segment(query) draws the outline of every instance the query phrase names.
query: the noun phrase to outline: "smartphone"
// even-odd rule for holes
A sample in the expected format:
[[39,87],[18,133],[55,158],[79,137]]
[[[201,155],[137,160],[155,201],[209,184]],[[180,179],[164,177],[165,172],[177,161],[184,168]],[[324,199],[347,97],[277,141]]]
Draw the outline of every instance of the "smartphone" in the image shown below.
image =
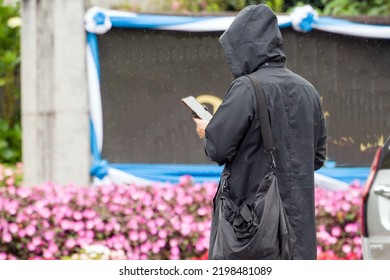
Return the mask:
[[212,114],[201,104],[197,101],[195,97],[191,96],[189,96],[181,99],[184,104],[192,111],[193,117],[208,121],[210,121],[212,117]]

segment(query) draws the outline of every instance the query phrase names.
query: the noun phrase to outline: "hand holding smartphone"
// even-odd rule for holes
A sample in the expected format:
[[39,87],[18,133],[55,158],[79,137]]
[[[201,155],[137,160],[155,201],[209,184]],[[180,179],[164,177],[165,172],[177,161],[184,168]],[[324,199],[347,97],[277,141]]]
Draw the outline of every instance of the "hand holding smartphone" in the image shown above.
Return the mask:
[[210,121],[212,117],[212,114],[206,110],[206,108],[201,104],[192,96],[189,96],[181,99],[184,104],[192,111],[193,115],[194,118],[198,118],[203,120]]

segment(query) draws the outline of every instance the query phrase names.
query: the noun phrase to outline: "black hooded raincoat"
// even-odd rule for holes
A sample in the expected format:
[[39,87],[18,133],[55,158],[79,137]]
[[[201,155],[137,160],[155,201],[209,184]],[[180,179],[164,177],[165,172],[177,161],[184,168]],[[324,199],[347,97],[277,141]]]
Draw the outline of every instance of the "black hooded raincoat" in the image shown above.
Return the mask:
[[[278,27],[277,17],[267,5],[253,5],[245,8],[237,16],[231,25],[220,38],[229,66],[235,78],[227,92],[222,103],[206,128],[205,151],[210,159],[229,169],[230,175],[228,179],[231,198],[238,206],[254,197],[259,183],[267,172],[268,160],[262,143],[255,91],[247,74],[255,73],[262,83],[266,97],[275,148],[276,170],[282,201],[297,239],[293,254],[293,259],[316,259],[316,238],[314,192],[314,171],[323,165],[326,155],[326,127],[320,97],[316,89],[309,82],[286,68],[285,63],[286,58],[283,49],[283,40]],[[218,188],[214,201],[214,211],[210,241],[210,257],[212,254],[218,220],[218,207],[220,188]]]

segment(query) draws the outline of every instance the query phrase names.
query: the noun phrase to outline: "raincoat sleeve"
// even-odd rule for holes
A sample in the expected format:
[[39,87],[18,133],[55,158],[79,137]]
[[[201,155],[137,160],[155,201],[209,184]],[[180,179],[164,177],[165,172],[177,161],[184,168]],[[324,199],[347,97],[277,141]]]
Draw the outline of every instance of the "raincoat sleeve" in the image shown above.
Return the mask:
[[319,115],[318,119],[319,119],[317,127],[318,127],[318,133],[315,158],[315,162],[314,169],[317,170],[321,168],[323,166],[326,159],[326,151],[327,131],[325,118],[324,116],[321,102],[322,101],[318,100],[319,107],[318,108]]
[[213,161],[221,165],[225,164],[233,159],[241,142],[247,131],[252,121],[254,114],[253,100],[248,86],[242,79],[238,79],[234,81],[226,94],[222,103],[207,126],[205,132],[205,144],[204,144],[206,155]]

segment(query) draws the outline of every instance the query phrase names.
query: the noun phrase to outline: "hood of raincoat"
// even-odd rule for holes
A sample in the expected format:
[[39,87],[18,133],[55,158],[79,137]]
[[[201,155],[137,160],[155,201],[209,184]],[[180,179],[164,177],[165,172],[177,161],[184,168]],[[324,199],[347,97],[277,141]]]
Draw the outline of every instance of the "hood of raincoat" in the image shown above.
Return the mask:
[[286,57],[283,48],[283,39],[278,26],[277,18],[273,11],[266,5],[261,4],[259,5],[250,5],[243,9],[236,17],[228,29],[222,35],[219,40],[221,44],[231,71],[235,78],[255,72],[261,66],[266,62],[281,61],[285,61]]

